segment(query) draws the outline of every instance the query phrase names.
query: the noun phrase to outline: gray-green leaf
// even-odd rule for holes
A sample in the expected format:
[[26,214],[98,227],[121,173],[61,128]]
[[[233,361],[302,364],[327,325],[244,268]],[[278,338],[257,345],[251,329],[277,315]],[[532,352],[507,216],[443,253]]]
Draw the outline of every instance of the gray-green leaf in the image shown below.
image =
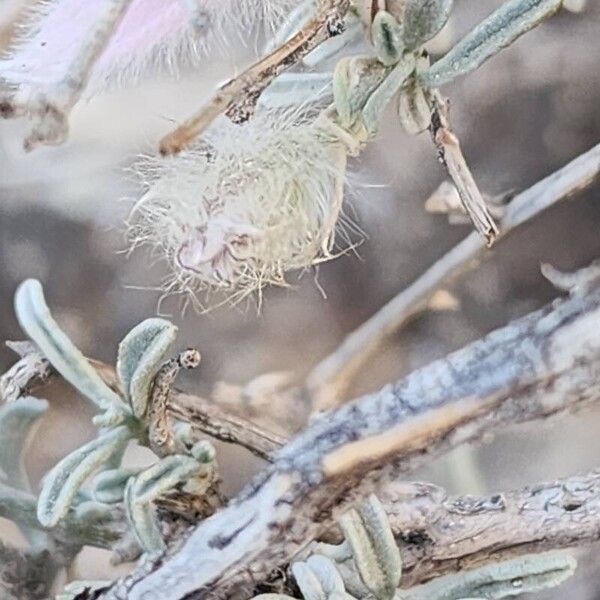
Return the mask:
[[136,539],[145,552],[151,553],[164,550],[165,544],[161,534],[160,527],[156,513],[156,509],[152,503],[139,502],[135,492],[135,479],[131,478],[125,488],[124,505],[127,517]]
[[396,544],[386,515],[379,500],[372,494],[359,511],[352,509],[340,517],[339,523],[347,542],[352,550],[353,560],[362,581],[371,593],[379,600],[392,600],[400,581],[402,566],[399,550]]
[[41,524],[47,527],[53,527],[67,513],[78,491],[88,478],[92,474],[116,455],[123,452],[131,436],[130,430],[124,425],[105,433],[72,453],[60,461],[45,477],[38,502],[38,518]]
[[30,279],[23,282],[19,287],[15,295],[15,307],[17,318],[22,328],[37,345],[52,365],[61,375],[65,379],[101,409],[106,410],[113,406],[123,405],[118,395],[107,386],[82,354],[55,322],[45,301],[41,284],[36,280]]
[[435,36],[443,27],[446,23],[449,17],[453,7],[453,0],[408,0],[404,12],[402,37],[406,48],[412,50],[422,45]]
[[140,503],[149,503],[170,491],[185,483],[201,471],[206,471],[207,466],[198,462],[193,458],[185,455],[172,455],[164,458],[140,473],[134,480],[134,489],[136,501]]
[[134,414],[138,417],[142,417],[146,412],[151,385],[154,378],[176,338],[177,328],[170,322],[162,319],[152,318],[144,321],[132,329],[120,344],[117,363],[117,370],[126,396],[132,407]]
[[529,555],[498,563],[494,563],[475,570],[448,575],[408,590],[404,596],[405,600],[453,600],[457,598],[483,598],[495,600],[539,591],[559,585],[572,576],[576,567],[576,562],[572,556],[563,552],[551,552],[535,555]]
[[345,588],[344,583],[342,578],[333,562],[324,556],[314,555],[309,558],[306,562],[297,562],[292,565],[292,571],[305,600],[327,600],[333,592],[345,593]]
[[461,40],[442,58],[429,69],[420,75],[420,81],[426,87],[438,87],[476,69],[488,59],[512,43],[522,35],[533,28],[560,8],[562,0],[508,0]]
[[139,473],[139,469],[120,469],[110,469],[99,473],[94,479],[92,483],[92,496],[95,501],[108,504],[113,504],[123,501],[125,487],[129,479],[135,476]]
[[400,25],[392,15],[386,11],[382,10],[377,13],[374,19],[371,28],[372,42],[379,60],[386,66],[391,66],[397,63],[400,59],[404,50],[404,46],[402,38],[402,29]]

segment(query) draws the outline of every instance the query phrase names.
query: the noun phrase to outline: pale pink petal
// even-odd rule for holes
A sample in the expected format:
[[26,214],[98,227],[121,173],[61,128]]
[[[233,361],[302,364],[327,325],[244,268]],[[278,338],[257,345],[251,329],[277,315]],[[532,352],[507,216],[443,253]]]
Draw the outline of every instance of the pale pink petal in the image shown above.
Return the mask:
[[[189,14],[181,0],[133,0],[112,39],[96,65],[89,87],[93,90],[101,89],[115,81],[133,79],[144,71],[153,62],[167,64],[186,60],[184,53],[200,56],[203,52],[206,42],[199,36],[195,35],[189,21]],[[11,55],[0,62],[0,76],[9,84],[16,86],[26,85],[43,86],[62,79],[85,40],[102,8],[104,0],[59,0],[49,3],[39,14],[33,15],[29,26],[25,26],[22,38]],[[206,4],[216,4],[210,0]]]
[[[291,0],[198,0],[198,6],[207,15],[207,28],[201,32],[195,28],[189,0],[133,0],[112,39],[96,64],[88,87],[87,96],[116,84],[135,82],[140,77],[150,74],[155,75],[159,70],[176,71],[180,66],[201,64],[210,48],[215,45],[222,50],[225,44],[219,42],[230,26],[232,30],[240,24],[263,19],[273,21],[295,2]],[[39,88],[60,80],[65,76],[69,65],[85,41],[106,0],[53,0],[48,2],[31,17],[12,53],[0,61],[0,79],[6,84],[14,87],[27,86]]]

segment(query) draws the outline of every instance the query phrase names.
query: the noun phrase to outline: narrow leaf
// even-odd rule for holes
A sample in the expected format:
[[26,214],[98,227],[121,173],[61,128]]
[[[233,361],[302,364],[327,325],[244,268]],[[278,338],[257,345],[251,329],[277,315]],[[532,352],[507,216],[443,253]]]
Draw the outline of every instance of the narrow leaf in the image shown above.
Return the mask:
[[101,409],[105,410],[122,404],[119,396],[106,385],[84,356],[58,326],[54,320],[45,301],[41,284],[36,280],[30,279],[23,282],[18,289],[15,296],[15,307],[17,318],[22,328],[37,345],[52,365],[61,375],[65,379]]
[[[0,441],[2,445],[0,452],[0,475],[11,488],[31,492],[31,485],[25,467],[25,456],[35,432],[40,419],[47,409],[48,405],[46,401],[30,397],[20,397],[16,401],[3,405],[0,409]],[[46,548],[48,543],[47,534],[23,523],[16,522],[19,528],[31,547],[36,550]]]
[[132,407],[134,414],[139,417],[145,414],[152,382],[161,365],[175,340],[177,328],[167,320],[152,318],[144,321],[132,329],[120,344],[117,363],[117,371],[122,384],[125,395]]
[[404,596],[405,600],[453,600],[457,598],[483,598],[496,600],[536,592],[559,585],[572,576],[576,567],[576,562],[569,554],[562,552],[551,552],[537,555],[529,555],[498,563],[494,563],[471,571],[465,571],[436,579],[428,583],[407,590]]
[[391,66],[397,63],[400,59],[404,50],[404,43],[402,39],[402,29],[395,17],[386,11],[382,10],[377,13],[374,19],[371,28],[372,42],[377,54],[378,59],[386,66]]
[[397,545],[385,510],[376,496],[372,494],[359,506],[358,510],[377,556],[379,564],[387,579],[387,590],[392,597],[401,580],[402,568],[402,562],[399,549]]
[[126,426],[121,426],[104,434],[78,449],[59,462],[47,475],[44,480],[38,503],[38,518],[41,524],[47,527],[53,527],[67,513],[78,491],[88,478],[92,474],[113,457],[124,450],[131,436],[130,430]]
[[110,469],[101,472],[94,478],[92,488],[92,496],[95,501],[108,504],[113,504],[123,501],[125,487],[129,479],[139,473],[139,469]]
[[151,553],[164,550],[165,546],[160,530],[155,508],[152,503],[140,502],[135,493],[135,479],[130,479],[125,489],[124,505],[127,517],[136,538],[141,547],[147,552]]
[[346,540],[352,549],[353,560],[361,579],[370,592],[377,598],[385,599],[389,597],[388,583],[384,573],[382,572],[376,552],[371,542],[370,538],[358,513],[355,509],[351,509],[340,518],[339,523]]
[[135,479],[133,488],[137,501],[143,503],[149,503],[185,483],[200,472],[206,470],[206,466],[199,463],[191,457],[183,455],[172,455],[162,459],[138,475]]
[[438,87],[478,68],[488,59],[512,43],[522,35],[556,12],[560,7],[563,0],[508,0],[462,39],[442,58],[420,76],[421,83],[426,87]]
[[371,135],[375,135],[382,117],[383,112],[388,104],[401,88],[404,83],[413,72],[416,64],[413,54],[408,54],[403,57],[391,71],[381,84],[369,97],[362,111],[362,122],[367,132]]

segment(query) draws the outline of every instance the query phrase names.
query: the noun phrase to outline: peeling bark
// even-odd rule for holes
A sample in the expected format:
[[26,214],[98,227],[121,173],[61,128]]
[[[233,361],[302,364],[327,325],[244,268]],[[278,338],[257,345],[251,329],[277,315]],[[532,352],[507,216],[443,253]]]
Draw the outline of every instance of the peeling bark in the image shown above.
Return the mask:
[[407,587],[444,574],[478,567],[484,564],[527,554],[591,543],[600,540],[600,472],[592,473],[528,487],[519,490],[483,497],[449,497],[443,489],[430,484],[391,482],[383,486],[379,492],[401,551],[404,566],[402,585]]
[[231,588],[250,590],[276,567],[286,565],[295,554],[332,524],[332,520],[357,496],[372,491],[379,480],[396,479],[433,456],[504,426],[539,419],[584,406],[600,397],[600,284],[597,280],[577,288],[575,293],[521,319],[377,392],[314,419],[308,429],[284,446],[271,465],[226,508],[200,524],[183,544],[140,576],[139,571],[102,594],[101,598],[140,600],[230,597]]

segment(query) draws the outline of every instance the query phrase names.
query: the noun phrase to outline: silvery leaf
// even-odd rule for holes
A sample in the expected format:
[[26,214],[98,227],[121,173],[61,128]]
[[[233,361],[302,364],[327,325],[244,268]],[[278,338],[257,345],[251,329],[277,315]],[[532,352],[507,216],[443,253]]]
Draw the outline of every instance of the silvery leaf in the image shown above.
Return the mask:
[[436,35],[443,27],[447,22],[453,7],[453,0],[408,0],[404,10],[403,21],[403,30],[402,37],[406,48],[412,50],[421,46]]
[[454,46],[447,54],[419,76],[421,83],[426,87],[438,87],[476,69],[488,59],[499,52],[560,8],[562,0],[508,0]]
[[131,478],[125,488],[124,505],[128,520],[136,539],[145,552],[151,553],[164,550],[165,544],[161,534],[160,527],[156,513],[156,509],[152,503],[139,502],[135,493],[135,479]]
[[55,369],[70,383],[86,397],[103,410],[120,405],[124,408],[118,395],[105,384],[96,371],[55,322],[45,301],[41,284],[36,280],[30,279],[23,282],[19,287],[15,295],[15,307],[17,318],[22,328],[36,344]]
[[125,395],[137,417],[141,417],[145,414],[152,382],[161,365],[175,340],[177,329],[174,325],[164,319],[152,318],[144,321],[132,329],[122,341],[119,347],[117,366],[117,371],[122,384]]
[[32,436],[34,427],[49,405],[46,401],[37,399],[33,397],[22,397],[15,401],[0,407],[0,440],[1,444],[0,459],[0,471],[8,484],[19,489],[30,491],[31,487],[24,466],[24,456]]
[[124,450],[131,436],[130,430],[126,426],[122,426],[105,433],[73,452],[62,460],[48,473],[44,479],[38,502],[38,518],[41,524],[47,527],[52,527],[66,514],[78,492],[89,476]]
[[113,504],[123,501],[125,487],[129,479],[139,473],[139,469],[126,469],[120,468],[118,469],[111,469],[100,472],[94,479],[92,483],[92,496],[95,501],[108,504]]

